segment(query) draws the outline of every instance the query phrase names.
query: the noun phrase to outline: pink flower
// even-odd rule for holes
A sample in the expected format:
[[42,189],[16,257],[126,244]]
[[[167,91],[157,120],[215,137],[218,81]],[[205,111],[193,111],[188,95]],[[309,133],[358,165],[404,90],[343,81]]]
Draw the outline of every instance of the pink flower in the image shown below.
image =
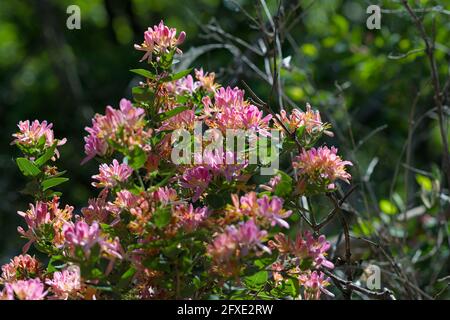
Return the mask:
[[193,189],[194,193],[192,200],[194,202],[198,200],[203,193],[207,188],[212,178],[212,177],[208,169],[203,166],[198,166],[193,168],[188,169],[184,172],[180,181],[181,186],[185,188]]
[[186,205],[188,204],[183,204],[173,207],[173,214],[179,222],[180,226],[188,232],[194,231],[208,216],[208,209],[205,207],[194,208],[192,204]]
[[315,271],[311,273],[306,273],[299,276],[299,281],[304,287],[304,298],[307,300],[319,300],[322,292],[323,293],[334,298],[334,294],[333,294],[325,288],[330,285],[330,278],[326,277],[324,273]]
[[281,181],[281,176],[279,175],[275,175],[277,176],[272,177],[268,183],[267,185],[260,185],[259,187],[265,191],[274,192],[276,187]]
[[117,160],[114,158],[112,165],[102,164],[99,167],[99,174],[91,177],[100,182],[93,182],[92,185],[98,188],[114,188],[117,184],[121,183],[126,182],[131,175],[134,170],[125,163],[119,164]]
[[216,263],[221,263],[229,261],[232,258],[238,255],[241,257],[248,255],[251,250],[260,249],[270,254],[271,252],[269,248],[262,244],[262,240],[267,236],[267,232],[260,230],[253,220],[248,221],[240,224],[236,227],[235,225],[228,226],[224,232],[216,236],[213,241],[208,247],[208,252]]
[[308,192],[325,191],[333,190],[335,187],[335,181],[339,179],[347,183],[348,183],[352,176],[347,172],[345,167],[352,164],[351,162],[342,160],[337,154],[337,149],[334,147],[329,148],[325,146],[308,150],[303,149],[302,153],[297,157],[293,163],[293,167],[298,170],[299,182],[299,191],[302,193],[306,191]]
[[[305,131],[310,135],[315,135],[323,133],[329,136],[333,136],[333,133],[327,130],[330,126],[327,124],[322,122],[320,114],[318,111],[314,111],[308,103],[306,106],[306,113],[298,109],[294,108],[289,116],[283,109],[277,116],[289,130],[292,133],[302,126],[305,127]],[[275,122],[276,126],[280,127],[278,123]]]
[[2,277],[5,281],[9,282],[21,279],[32,278],[36,277],[39,274],[40,264],[35,258],[27,254],[25,255],[20,255],[15,257],[11,259],[10,263],[5,264],[1,267],[2,273]]
[[75,253],[75,249],[78,247],[82,248],[85,255],[85,257],[89,257],[91,248],[103,240],[100,234],[100,229],[98,223],[94,221],[92,225],[88,225],[85,221],[81,220],[74,223],[70,221],[63,226],[63,230],[65,239],[65,244],[69,249],[72,255],[76,254]]
[[279,225],[286,228],[289,228],[289,224],[283,219],[287,218],[291,215],[291,211],[285,211],[283,208],[283,200],[280,198],[275,196],[270,198],[266,195],[258,199],[256,192],[251,192],[246,194],[239,199],[237,195],[232,195],[233,206],[227,206],[227,213],[232,217],[236,217],[240,219],[247,217],[255,218],[255,222],[261,225],[266,226],[270,225],[271,226]]
[[45,280],[46,284],[50,286],[55,298],[60,299],[66,300],[80,290],[81,286],[80,268],[76,265],[72,265],[67,268],[61,271],[62,272],[57,271],[53,273],[53,278]]
[[219,129],[224,133],[228,130],[251,130],[259,133],[265,136],[268,136],[269,123],[272,117],[271,115],[264,116],[262,111],[255,106],[244,100],[244,92],[237,87],[233,88],[227,87],[226,89],[222,88],[216,91],[214,99],[214,104],[209,100],[204,100],[205,110],[206,114],[216,113],[217,114],[206,122],[210,127]]
[[165,205],[169,204],[169,203],[177,200],[178,196],[176,190],[172,188],[165,186],[167,187],[161,187],[154,191],[153,196],[155,200],[160,202]]
[[[43,152],[45,148],[49,148],[57,141],[57,146],[61,146],[65,144],[67,140],[64,138],[60,140],[56,140],[52,129],[53,123],[47,124],[47,121],[42,121],[42,124],[38,120],[32,121],[31,125],[29,120],[24,121],[20,121],[18,125],[20,131],[12,135],[15,139],[13,140],[11,144],[16,144],[22,147],[27,148],[36,148],[38,152]],[[58,158],[59,156],[58,152],[55,148],[55,153]]]
[[292,211],[284,211],[282,207],[283,205],[283,199],[275,196],[271,199],[265,194],[263,197],[257,200],[259,215],[265,218],[270,222],[271,226],[279,225],[286,228],[289,228],[289,224],[283,219],[289,217],[292,213]]
[[146,53],[145,54],[140,61],[144,61],[146,59],[150,62],[152,58],[152,54],[162,55],[168,53],[173,50],[180,54],[182,53],[180,49],[176,47],[184,42],[186,35],[184,31],[181,32],[177,39],[176,34],[177,32],[175,28],[169,28],[161,21],[159,25],[155,25],[152,29],[150,26],[144,34],[144,42],[140,45],[135,44],[134,46],[136,50],[143,51]]
[[204,73],[203,69],[198,69],[200,70],[195,69],[195,76],[196,78],[199,82],[201,87],[207,91],[208,92],[215,92],[219,85],[215,82],[215,74],[214,72],[208,73]]
[[157,130],[158,132],[165,131],[170,131],[178,129],[182,129],[191,130],[194,128],[194,123],[196,119],[195,112],[192,110],[186,110],[164,121],[161,125]]
[[322,266],[326,268],[332,269],[334,268],[334,264],[326,258],[327,252],[330,249],[331,245],[326,239],[324,235],[319,236],[317,239],[313,237],[312,233],[306,230],[303,237],[299,232],[296,237],[295,241],[290,241],[287,236],[281,233],[275,236],[275,240],[268,243],[272,248],[276,248],[281,254],[292,254],[298,258],[300,263],[306,260],[311,261],[312,267],[317,268]]
[[126,99],[121,99],[120,104],[120,109],[115,109],[110,106],[106,107],[105,115],[96,114],[92,120],[92,126],[84,129],[90,134],[84,138],[85,142],[85,152],[87,156],[82,162],[82,165],[96,156],[103,156],[112,153],[114,149],[107,142],[112,141],[131,150],[135,147],[139,147],[145,150],[149,149],[146,140],[152,133],[145,129],[144,110],[141,108],[133,107],[130,101]]
[[46,290],[44,293],[44,286],[40,279],[29,279],[27,280],[19,280],[15,282],[5,284],[5,288],[6,292],[9,292],[9,298],[13,299],[14,295],[18,300],[43,300],[47,294]]
[[42,235],[42,227],[45,225],[52,225],[54,232],[53,241],[55,245],[61,244],[63,240],[62,229],[63,224],[72,218],[73,207],[66,205],[64,209],[59,208],[59,197],[55,197],[51,202],[42,202],[38,201],[35,205],[30,204],[30,209],[25,212],[18,211],[18,214],[24,218],[28,228],[26,232],[22,227],[18,227],[18,232],[25,238],[30,240],[23,248],[24,253],[28,251],[32,243],[39,239],[37,238]]
[[93,221],[97,221],[103,223],[107,221],[111,213],[111,209],[107,203],[108,189],[103,189],[100,193],[98,198],[89,199],[87,207],[81,209],[84,218],[87,223],[92,223]]

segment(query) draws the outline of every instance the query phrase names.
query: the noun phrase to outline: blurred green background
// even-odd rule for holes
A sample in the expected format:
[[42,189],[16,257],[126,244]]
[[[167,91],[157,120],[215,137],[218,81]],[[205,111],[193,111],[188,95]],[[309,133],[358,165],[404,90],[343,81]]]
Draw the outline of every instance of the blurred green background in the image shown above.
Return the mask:
[[[138,67],[141,54],[133,49],[133,43],[141,43],[144,30],[162,20],[168,25],[187,32],[187,40],[182,46],[187,64],[216,72],[221,84],[238,85],[243,79],[265,100],[272,89],[266,78],[266,63],[260,42],[261,31],[253,25],[252,17],[259,17],[269,23],[257,0],[197,0],[193,1],[131,0],[1,0],[0,8],[0,263],[17,254],[22,243],[15,228],[21,222],[16,212],[27,208],[29,200],[17,191],[25,184],[13,162],[18,150],[9,145],[18,120],[47,120],[53,123],[56,137],[67,137],[68,142],[61,150],[60,167],[68,170],[71,181],[63,186],[63,203],[73,204],[78,212],[94,194],[89,178],[98,170],[94,161],[82,167],[84,129],[95,112],[103,112],[106,105],[116,106],[121,97],[130,97],[130,89],[139,81],[128,70]],[[353,205],[364,210],[367,218],[381,210],[388,211],[393,197],[397,206],[411,208],[422,203],[419,185],[414,177],[417,172],[435,178],[431,172],[440,166],[442,149],[435,114],[426,112],[433,107],[428,65],[424,53],[416,50],[424,46],[408,16],[402,12],[398,1],[328,0],[306,0],[302,1],[283,1],[282,48],[284,63],[282,79],[288,106],[294,104],[302,108],[309,102],[323,113],[325,119],[333,124],[336,135],[330,142],[339,146],[344,156],[357,164],[352,170],[355,183],[366,182],[365,187],[353,197]],[[410,1],[416,7],[435,8],[426,14],[425,23],[430,30],[435,19],[436,56],[442,81],[448,80],[450,55],[450,1]],[[418,120],[411,144],[409,166],[410,174],[405,177],[405,157],[400,157],[408,136],[409,118],[414,105],[413,119]],[[371,4],[380,4],[383,9],[380,30],[368,30],[366,8]],[[77,4],[81,10],[81,30],[66,29],[67,6]],[[277,12],[277,2],[267,0],[267,9],[273,13]],[[392,181],[398,165],[398,179]]]

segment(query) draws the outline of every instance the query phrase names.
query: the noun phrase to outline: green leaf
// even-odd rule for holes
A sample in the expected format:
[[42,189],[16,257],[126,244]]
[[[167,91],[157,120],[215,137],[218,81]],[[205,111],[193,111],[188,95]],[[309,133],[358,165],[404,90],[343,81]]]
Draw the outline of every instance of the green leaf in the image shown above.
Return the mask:
[[418,174],[416,174],[416,180],[417,182],[421,187],[423,189],[426,191],[432,191],[432,187],[433,188],[431,179],[425,176]]
[[61,184],[69,180],[68,178],[60,177],[56,178],[51,178],[46,180],[42,182],[43,191],[47,190],[48,189]]
[[130,71],[133,73],[140,75],[146,78],[154,79],[155,77],[150,71],[143,69],[131,69]]
[[169,208],[158,208],[154,214],[154,222],[156,226],[160,229],[164,228],[170,221],[171,219],[171,212]]
[[275,192],[274,192],[276,196],[284,197],[288,197],[292,192],[292,187],[293,179],[289,175],[284,172],[280,170],[277,170],[276,175],[279,175],[281,178],[280,182],[275,186]]
[[48,161],[54,156],[55,150],[57,146],[56,142],[55,144],[48,149],[47,149],[45,153],[35,161],[35,164],[39,167],[40,167],[46,163]]
[[177,73],[169,76],[162,79],[163,82],[175,81],[182,78],[186,76],[191,72],[193,68],[189,68],[189,69],[184,70]]
[[145,152],[141,148],[137,147],[135,147],[127,156],[128,165],[133,168],[133,169],[138,170],[143,167],[147,159],[147,156]]
[[170,110],[163,113],[158,114],[158,121],[163,121],[175,116],[180,113],[189,109],[189,108],[185,106],[181,106]]
[[266,284],[266,283],[268,279],[268,272],[266,271],[260,271],[250,276],[246,277],[244,281],[247,287],[252,288],[259,288]]
[[29,159],[23,158],[18,158],[17,157],[16,162],[23,175],[28,176],[32,176],[32,177],[36,176],[41,173],[40,169],[31,161]]
[[393,203],[388,200],[384,199],[381,199],[379,203],[380,209],[385,213],[389,215],[393,215],[397,213],[397,208]]
[[133,87],[132,90],[132,94],[134,99],[139,102],[148,102],[153,100],[154,95],[152,91],[150,89],[141,87]]

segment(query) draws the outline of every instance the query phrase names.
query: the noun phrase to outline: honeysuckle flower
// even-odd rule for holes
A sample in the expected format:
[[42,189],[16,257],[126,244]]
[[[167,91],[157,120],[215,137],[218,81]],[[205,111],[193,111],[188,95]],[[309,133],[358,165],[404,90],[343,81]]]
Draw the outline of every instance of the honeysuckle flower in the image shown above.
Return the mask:
[[206,207],[202,207],[194,208],[192,204],[186,205],[188,204],[181,204],[175,206],[172,211],[173,216],[175,216],[179,224],[182,228],[188,232],[194,231],[208,216],[208,210]]
[[267,232],[263,230],[260,230],[253,220],[248,220],[247,222],[239,224],[238,226],[233,225],[226,227],[225,232],[216,236],[213,241],[208,247],[208,253],[213,259],[216,264],[226,263],[227,262],[234,257],[243,257],[249,254],[250,251],[260,249],[270,254],[271,252],[269,248],[262,244],[262,240],[267,236]]
[[195,112],[192,110],[186,110],[164,121],[161,125],[157,130],[158,132],[163,131],[170,131],[174,130],[179,129],[193,130],[194,126],[194,123],[196,119]]
[[47,291],[44,291],[44,285],[41,280],[36,278],[37,279],[20,280],[13,282],[5,284],[5,291],[9,293],[9,298],[15,299],[14,297],[20,300],[43,300],[46,295],[47,295]]
[[92,248],[97,244],[102,241],[100,230],[98,223],[94,221],[91,225],[87,224],[84,220],[80,220],[74,223],[70,222],[66,223],[63,227],[63,231],[65,239],[65,245],[69,250],[72,255],[74,255],[76,247],[80,247],[83,251],[86,258],[89,257]]
[[299,233],[297,236],[293,246],[293,253],[301,257],[307,249],[307,254],[313,259],[316,268],[322,266],[326,268],[333,269],[335,265],[330,261],[326,259],[327,251],[330,249],[331,245],[326,239],[325,235],[321,235],[316,239],[311,232],[305,230],[303,239]]
[[209,184],[212,179],[212,176],[209,170],[203,166],[198,166],[186,170],[183,174],[180,181],[180,185],[185,188],[192,189],[194,193],[192,197],[193,202],[197,201],[203,193],[207,188]]
[[36,258],[26,254],[17,256],[11,259],[9,263],[5,264],[1,267],[2,273],[2,279],[7,282],[9,282],[17,280],[21,280],[29,278],[33,278],[38,276],[40,272],[40,264]]
[[165,205],[166,205],[177,200],[178,196],[176,190],[172,188],[165,186],[167,187],[161,187],[154,191],[153,196],[155,200],[160,202]]
[[87,156],[83,159],[82,164],[97,156],[103,156],[110,153],[115,149],[107,142],[109,141],[131,150],[136,147],[148,151],[149,146],[146,141],[151,135],[151,130],[145,129],[144,111],[142,108],[134,107],[128,99],[121,99],[119,109],[115,109],[110,106],[106,106],[105,115],[96,114],[92,120],[92,126],[84,129],[90,134],[84,138],[85,142],[85,152]]
[[334,268],[334,264],[326,258],[327,252],[330,249],[331,245],[326,239],[325,235],[320,235],[316,240],[310,231],[305,231],[303,236],[299,233],[296,237],[295,241],[290,241],[287,236],[281,233],[275,236],[273,240],[269,241],[269,246],[274,249],[275,249],[281,254],[291,254],[299,259],[298,263],[305,265],[303,262],[310,261],[311,267],[318,268],[322,266],[326,268],[332,269]]
[[152,59],[152,54],[162,55],[168,53],[174,49],[176,53],[180,54],[182,53],[180,49],[176,47],[185,41],[186,34],[184,31],[180,32],[179,37],[176,36],[177,32],[175,28],[169,28],[161,21],[159,25],[155,25],[152,29],[150,26],[144,34],[144,42],[140,45],[135,44],[134,46],[136,50],[142,51],[146,52],[140,61],[148,60],[149,63]]
[[202,156],[194,154],[194,160],[199,161],[199,163],[203,163],[204,167],[210,170],[211,174],[216,177],[218,176],[222,176],[229,182],[234,180],[236,181],[241,180],[242,174],[242,170],[248,165],[248,161],[245,159],[241,160],[237,158],[237,153],[229,151],[224,152],[220,152],[205,150]]
[[[31,121],[27,120],[25,121],[20,121],[18,125],[20,131],[12,135],[15,139],[13,140],[11,144],[16,144],[21,147],[22,151],[30,151],[31,156],[35,156],[35,153],[42,153],[45,149],[53,146],[56,141],[57,146],[61,146],[65,144],[67,140],[65,138],[58,140],[55,139],[53,129],[52,131],[53,124],[46,121],[39,122],[38,120]],[[57,149],[55,149],[55,153],[56,157],[59,157],[59,153]]]
[[259,187],[265,191],[274,192],[276,187],[281,181],[281,177],[280,175],[276,175],[270,179],[267,185],[260,185]]
[[124,163],[120,164],[115,158],[111,165],[103,164],[99,165],[99,174],[91,177],[99,182],[92,182],[92,186],[99,188],[112,188],[121,183],[126,182],[133,172],[133,169]]
[[265,226],[272,226],[279,225],[289,229],[289,224],[284,219],[289,217],[293,211],[287,211],[283,209],[283,200],[280,198],[275,196],[270,198],[266,195],[258,199],[256,192],[251,192],[239,197],[236,195],[232,195],[232,200],[233,206],[229,205],[226,209],[226,219],[230,221],[236,220],[240,220],[247,217],[254,219],[259,224]]
[[97,221],[102,223],[106,222],[108,218],[111,214],[111,209],[107,201],[108,189],[103,189],[97,198],[89,199],[88,202],[88,206],[81,209],[84,218],[87,223],[92,223],[93,221]]
[[170,92],[174,95],[181,95],[186,94],[191,95],[200,87],[201,83],[198,81],[194,81],[194,79],[191,74],[186,76],[174,82],[169,82],[165,84],[166,88]]
[[209,72],[204,72],[202,68],[198,69],[200,70],[195,69],[195,76],[196,78],[199,82],[200,86],[208,92],[215,92],[219,86],[219,84],[215,83],[215,73],[213,72],[207,73]]
[[81,288],[81,281],[80,270],[79,266],[75,265],[70,265],[70,266],[61,271],[57,271],[53,273],[52,279],[48,279],[44,282],[51,288],[51,292],[55,295],[51,298],[66,300],[70,297],[74,296]]
[[322,272],[313,271],[312,273],[307,273],[299,275],[299,280],[300,284],[304,286],[304,299],[309,300],[319,300],[322,292],[323,293],[331,297],[334,297],[334,294],[333,294],[325,288],[330,285],[330,278],[326,277],[324,273]]
[[329,148],[325,146],[324,147],[314,148],[307,150],[303,149],[299,156],[296,157],[292,165],[296,169],[299,178],[298,189],[299,193],[310,192],[326,192],[335,189],[335,180],[341,180],[350,184],[351,175],[346,170],[346,166],[351,166],[352,162],[342,160],[340,156],[337,155],[337,149],[334,147]]
[[[281,110],[280,114],[276,116],[283,122],[283,123],[291,133],[294,133],[298,128],[303,127],[306,132],[310,135],[322,134],[323,133],[329,136],[333,136],[332,132],[327,129],[330,127],[327,123],[322,122],[320,114],[318,111],[312,110],[310,104],[306,104],[306,113],[296,108],[293,109],[289,116],[285,110]],[[275,121],[275,125],[281,129],[280,125]]]
[[237,87],[233,88],[228,87],[218,89],[215,94],[213,104],[210,99],[203,100],[205,107],[205,113],[209,115],[215,113],[212,117],[205,119],[208,126],[212,128],[217,128],[224,133],[228,130],[251,130],[264,136],[268,136],[269,125],[272,115],[264,116],[263,112],[253,105],[244,99],[244,92]]
[[72,218],[73,207],[66,205],[64,209],[59,209],[59,198],[55,196],[51,202],[43,202],[39,201],[34,205],[30,203],[30,209],[25,212],[18,211],[18,214],[24,218],[28,228],[26,232],[20,225],[17,229],[20,234],[25,238],[29,239],[29,242],[23,248],[24,254],[28,251],[31,244],[37,240],[41,236],[43,231],[42,228],[46,225],[51,225],[53,229],[54,233],[52,241],[56,245],[60,245],[63,241],[62,226]]
[[283,210],[283,200],[280,198],[275,196],[270,199],[266,194],[263,197],[257,200],[259,215],[263,217],[269,221],[272,226],[279,225],[286,228],[289,228],[289,224],[283,219],[288,218],[292,214],[291,210],[287,211]]

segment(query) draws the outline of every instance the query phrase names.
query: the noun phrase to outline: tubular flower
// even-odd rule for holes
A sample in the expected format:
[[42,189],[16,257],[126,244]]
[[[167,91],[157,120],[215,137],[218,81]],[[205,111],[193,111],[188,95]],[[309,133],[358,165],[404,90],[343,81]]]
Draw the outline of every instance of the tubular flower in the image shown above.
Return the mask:
[[149,63],[152,58],[152,54],[161,55],[168,53],[173,50],[179,54],[183,52],[176,46],[183,43],[186,36],[185,32],[183,31],[176,37],[177,32],[175,28],[169,28],[161,21],[159,25],[155,25],[152,29],[150,26],[144,34],[144,42],[140,45],[135,44],[134,46],[136,50],[142,51],[146,52],[140,61],[148,60]]
[[203,193],[207,188],[211,180],[212,180],[212,176],[208,169],[203,166],[199,166],[189,169],[184,172],[180,181],[181,186],[185,188],[193,189],[194,193],[192,197],[193,202],[197,201]]
[[260,249],[267,253],[271,253],[270,249],[266,246],[262,244],[262,240],[267,236],[267,232],[263,230],[260,230],[253,220],[248,221],[237,226],[233,225],[226,227],[225,232],[216,236],[213,241],[208,247],[208,253],[216,264],[226,263],[232,259],[247,256],[251,250],[255,250]]
[[165,186],[167,187],[161,187],[156,190],[153,194],[153,198],[164,205],[170,204],[169,203],[177,200],[178,196],[176,190],[172,188]]
[[[45,149],[53,146],[56,141],[57,146],[61,146],[65,144],[67,140],[64,138],[60,140],[56,140],[52,129],[53,123],[48,124],[47,121],[42,121],[41,124],[38,120],[34,120],[31,124],[29,120],[24,121],[20,121],[18,125],[20,131],[12,135],[15,139],[13,140],[11,144],[15,144],[19,146],[24,152],[33,156],[37,154],[42,153]],[[55,148],[55,155],[59,158],[59,152]]]
[[291,254],[299,259],[299,262],[303,267],[309,263],[312,267],[317,268],[322,266],[326,268],[332,269],[334,268],[334,264],[326,258],[327,252],[331,246],[324,235],[319,236],[316,240],[310,231],[305,231],[303,238],[301,234],[297,234],[295,241],[290,241],[287,236],[281,233],[275,236],[275,241],[269,241],[269,246],[277,250],[282,254]]
[[45,226],[49,225],[53,227],[54,235],[51,240],[55,245],[59,245],[63,242],[62,225],[72,218],[73,207],[66,205],[64,209],[59,209],[59,198],[55,196],[51,202],[42,202],[38,201],[35,205],[30,204],[30,209],[25,212],[18,211],[18,214],[24,218],[28,228],[26,232],[22,227],[18,227],[18,232],[25,238],[31,240],[23,247],[24,253],[27,252],[31,244],[37,240],[42,236],[49,236],[46,234]]
[[202,68],[198,70],[196,68],[195,71],[195,76],[198,81],[199,81],[199,85],[205,90],[208,92],[216,92],[216,91],[219,86],[219,84],[215,83],[215,74],[214,72],[206,73],[208,72],[205,73]]
[[112,164],[108,166],[107,164],[101,164],[99,167],[99,174],[91,177],[99,182],[92,182],[92,186],[99,188],[112,188],[121,183],[126,182],[134,170],[125,163],[120,164],[115,158]]
[[289,224],[283,219],[289,217],[292,213],[292,211],[286,211],[282,209],[283,203],[283,199],[275,196],[271,199],[265,194],[263,197],[257,200],[259,213],[260,216],[265,218],[270,222],[271,226],[279,225],[286,228],[289,228]]
[[337,149],[334,147],[329,148],[325,146],[317,148],[312,148],[309,150],[303,150],[293,163],[293,167],[297,169],[299,178],[298,189],[299,193],[312,192],[310,193],[329,191],[335,189],[335,181],[338,179],[348,183],[352,176],[345,170],[347,165],[352,165],[351,161],[344,161],[337,154]]
[[74,223],[70,222],[65,224],[63,228],[65,239],[64,247],[69,250],[70,255],[76,256],[77,252],[76,249],[79,248],[83,251],[84,257],[88,259],[91,253],[91,249],[95,246],[98,245],[103,255],[112,262],[117,258],[122,259],[123,255],[123,251],[118,238],[111,240],[102,235],[100,229],[99,224],[95,221],[90,225],[83,221],[82,219]]
[[14,297],[20,300],[43,300],[47,294],[46,290],[44,293],[44,286],[40,279],[29,279],[27,280],[18,280],[18,281],[5,284],[4,290],[9,293],[9,299],[13,301]]
[[[310,136],[314,136],[323,133],[329,136],[333,136],[333,133],[326,129],[330,128],[329,124],[322,122],[320,114],[318,111],[312,110],[310,104],[306,104],[306,113],[296,108],[292,110],[291,114],[289,116],[286,111],[282,110],[278,116],[277,114],[278,119],[284,124],[291,133],[294,133],[299,127],[304,127],[305,132],[307,132]],[[281,130],[281,126],[275,121],[276,126]]]
[[105,115],[96,114],[92,121],[92,126],[84,129],[90,134],[84,138],[85,142],[85,152],[87,156],[83,159],[82,164],[97,156],[103,156],[111,153],[115,149],[109,145],[108,141],[114,142],[114,144],[119,145],[130,150],[136,147],[143,148],[146,152],[148,148],[146,141],[151,136],[151,131],[145,129],[144,110],[141,108],[133,107],[130,101],[126,99],[121,99],[120,104],[120,109],[115,109],[110,106],[106,107]]
[[314,271],[311,273],[306,273],[299,276],[299,280],[300,284],[304,286],[304,299],[309,300],[319,300],[322,292],[323,293],[331,297],[334,297],[334,294],[333,294],[325,288],[330,285],[330,278],[326,277],[324,273],[320,272]]
[[264,116],[262,111],[244,99],[244,92],[237,87],[233,88],[228,87],[217,90],[214,97],[214,103],[209,99],[204,100],[205,113],[208,114],[216,113],[211,119],[207,119],[207,124],[212,128],[219,128],[224,134],[228,130],[251,130],[259,133],[264,136],[268,136],[269,123],[272,117],[271,115]]
[[283,200],[281,198],[274,196],[270,198],[266,195],[258,199],[255,192],[250,192],[243,196],[239,199],[237,195],[232,195],[233,206],[229,205],[226,210],[226,219],[229,221],[240,220],[246,217],[254,218],[256,222],[264,226],[272,226],[279,225],[286,228],[289,228],[289,224],[283,219],[287,218],[291,215],[292,211],[286,211],[282,208],[283,204]]
[[14,257],[9,263],[5,264],[1,267],[3,280],[7,282],[11,282],[17,280],[21,280],[29,278],[33,278],[38,276],[40,272],[40,263],[33,257],[27,254]]
[[74,296],[81,288],[81,283],[80,268],[76,265],[71,265],[65,269],[60,272],[59,271],[53,272],[53,279],[48,279],[44,282],[51,287],[51,290],[54,295],[52,298],[67,300],[70,297]]
[[100,194],[98,198],[89,199],[87,207],[81,209],[84,218],[87,223],[92,223],[93,221],[97,221],[103,223],[107,221],[111,213],[111,209],[107,202],[108,190],[109,189],[105,189],[100,192]]
[[192,204],[186,205],[188,204],[180,204],[182,205],[177,205],[173,208],[172,213],[176,218],[178,223],[182,228],[188,232],[194,231],[208,216],[208,209],[205,207],[194,208]]

